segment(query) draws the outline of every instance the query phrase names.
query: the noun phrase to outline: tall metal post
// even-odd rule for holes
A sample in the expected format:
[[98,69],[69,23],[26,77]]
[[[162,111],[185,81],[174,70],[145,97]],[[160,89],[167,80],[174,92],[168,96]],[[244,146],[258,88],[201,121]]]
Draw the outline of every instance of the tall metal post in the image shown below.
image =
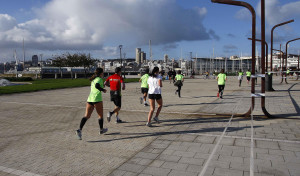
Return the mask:
[[[249,4],[245,2],[240,1],[224,0],[210,0],[214,3],[219,3],[233,5],[246,7],[251,13],[252,15],[252,39],[255,39],[256,37],[256,14],[254,8]],[[252,67],[251,74],[254,75],[255,75],[255,60],[256,62],[255,53],[255,47],[256,43],[255,40],[252,40]],[[249,117],[251,113],[251,110],[254,109],[255,103],[255,97],[251,97],[251,101],[252,101],[250,109],[244,115],[244,116]],[[251,94],[254,94],[255,92],[255,81],[253,77],[252,76],[251,87]]]
[[121,50],[123,46],[124,45],[119,45],[120,52],[120,56],[121,68],[121,77],[122,75],[122,57]]
[[[288,44],[291,42],[298,40],[300,40],[300,38],[296,38],[292,40],[289,40],[286,44],[285,60],[285,71],[288,71],[287,70],[288,67],[287,66],[288,52]],[[288,85],[287,79],[287,75],[288,76],[286,72],[285,72],[285,81]]]
[[289,23],[294,22],[294,20],[289,20],[291,21],[287,21],[276,25],[271,29],[271,59],[270,57],[271,61],[271,72],[273,69],[272,70],[273,67],[273,56],[272,58],[273,54],[272,52],[273,50],[273,33],[275,28]]

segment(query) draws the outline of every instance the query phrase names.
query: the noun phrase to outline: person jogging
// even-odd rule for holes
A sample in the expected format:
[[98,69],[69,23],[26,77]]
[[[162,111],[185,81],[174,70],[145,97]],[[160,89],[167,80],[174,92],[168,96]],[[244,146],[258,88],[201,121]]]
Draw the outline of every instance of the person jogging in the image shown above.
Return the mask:
[[93,111],[95,109],[95,107],[99,117],[98,120],[98,121],[100,129],[100,134],[107,132],[107,128],[103,128],[103,109],[102,92],[106,93],[106,89],[104,89],[103,78],[103,69],[101,68],[97,68],[95,71],[94,75],[89,79],[91,82],[91,90],[87,100],[86,107],[85,115],[81,120],[80,125],[78,130],[76,130],[76,134],[79,140],[82,140],[82,130],[87,120],[90,118]]
[[239,87],[241,87],[241,85],[243,78],[243,74],[244,74],[241,69],[240,69],[238,73]]
[[251,76],[251,74],[250,70],[247,70],[246,74],[247,80],[247,84],[249,84]]
[[148,68],[145,70],[145,74],[140,78],[139,82],[141,82],[141,92],[143,95],[143,97],[140,97],[140,102],[141,104],[144,103],[144,106],[148,106],[147,102],[146,101],[147,96],[148,92],[148,83],[147,83],[149,76],[149,70]]
[[181,88],[183,85],[184,80],[184,76],[182,75],[180,69],[177,73],[177,75],[175,77],[176,82],[173,84],[178,87],[178,88],[175,93],[176,94],[178,94],[179,99],[181,96]]
[[113,101],[115,105],[115,109],[113,111],[109,111],[107,114],[107,118],[108,122],[110,122],[112,114],[116,114],[116,123],[122,123],[122,121],[119,117],[119,112],[121,108],[121,83],[122,85],[122,90],[125,90],[125,84],[121,75],[121,68],[119,67],[118,66],[115,70],[115,74],[112,75],[107,78],[104,84],[108,86],[110,86],[110,97],[111,101]]
[[160,75],[159,74],[159,69],[158,67],[154,67],[147,82],[149,86],[148,96],[150,105],[150,110],[148,116],[148,120],[146,124],[146,126],[151,127],[151,120],[154,112],[155,106],[155,101],[157,102],[158,106],[155,117],[152,119],[155,121],[158,123],[159,123],[159,119],[158,117],[160,112],[162,108],[163,102],[161,94],[162,80]]
[[226,83],[227,77],[225,73],[224,74],[224,69],[221,69],[221,71],[218,75],[217,77],[218,85],[218,90],[219,88],[217,96],[221,98],[221,99],[223,98],[223,94],[225,86],[225,81]]

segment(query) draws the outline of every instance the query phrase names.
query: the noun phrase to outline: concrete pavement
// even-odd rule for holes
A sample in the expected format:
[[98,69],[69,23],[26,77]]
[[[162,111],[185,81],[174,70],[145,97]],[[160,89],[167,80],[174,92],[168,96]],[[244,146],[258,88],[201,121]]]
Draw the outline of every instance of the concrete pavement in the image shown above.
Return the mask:
[[[120,116],[125,123],[115,125],[113,117],[110,123],[105,120],[104,126],[108,128],[108,133],[100,136],[96,112],[83,128],[83,141],[77,140],[74,132],[78,127],[85,110],[85,104],[89,91],[89,87],[66,89],[0,96],[0,175],[123,175],[214,175],[249,175],[253,171],[255,175],[281,175],[293,176],[300,175],[300,130],[299,125],[300,111],[299,107],[300,99],[300,81],[289,80],[289,84],[279,84],[274,77],[274,92],[266,92],[266,108],[270,113],[283,117],[276,119],[268,119],[261,117],[260,98],[256,98],[256,105],[254,112],[253,128],[251,128],[251,119],[247,118],[213,115],[224,113],[228,114],[245,113],[250,107],[250,87],[244,79],[242,87],[238,87],[237,77],[230,77],[225,88],[224,99],[217,99],[216,94],[217,89],[216,80],[191,79],[186,80],[182,89],[182,98],[178,98],[174,93],[176,88],[167,81],[163,82],[163,89],[162,93],[164,104],[160,118],[162,123],[156,124],[151,128],[145,126],[149,107],[142,106],[139,102],[140,92],[139,83],[133,83],[127,84],[122,99],[122,109]],[[109,93],[104,95],[104,114],[113,108],[113,103],[109,101]],[[254,164],[251,171],[250,163]],[[251,149],[251,138],[253,142]]]

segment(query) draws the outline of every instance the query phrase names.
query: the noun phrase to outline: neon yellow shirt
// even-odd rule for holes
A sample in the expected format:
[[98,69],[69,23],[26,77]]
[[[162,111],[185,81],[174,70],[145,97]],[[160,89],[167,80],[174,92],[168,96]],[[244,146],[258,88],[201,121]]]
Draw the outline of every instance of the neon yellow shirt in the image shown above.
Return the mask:
[[175,78],[177,79],[175,80],[181,80],[182,81],[184,77],[183,75],[179,74],[177,74]]
[[96,77],[91,83],[91,90],[89,96],[87,100],[87,102],[101,102],[102,100],[102,92],[100,91],[95,87],[96,83],[99,83],[101,88],[105,88],[104,87],[103,79],[99,77]]
[[217,77],[218,79],[218,85],[225,85],[226,78],[226,74],[222,73],[219,73]]
[[251,72],[249,71],[246,72],[247,77],[251,77]]
[[243,74],[243,72],[238,72],[239,76],[242,76]]
[[288,71],[285,73],[289,74],[290,72],[290,70],[286,70]]
[[149,76],[148,74],[144,74],[141,78],[141,87],[144,88],[148,88],[148,83],[147,83]]

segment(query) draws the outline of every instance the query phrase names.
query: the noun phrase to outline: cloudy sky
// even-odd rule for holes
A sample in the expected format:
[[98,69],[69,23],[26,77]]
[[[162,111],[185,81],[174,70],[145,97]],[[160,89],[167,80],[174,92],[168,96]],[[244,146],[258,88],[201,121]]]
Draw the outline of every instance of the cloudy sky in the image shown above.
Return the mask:
[[[162,59],[164,54],[168,54],[170,58],[176,59],[189,57],[191,51],[194,57],[206,57],[240,55],[246,56],[251,54],[251,42],[246,38],[251,37],[251,16],[247,9],[242,7],[211,3],[211,0],[1,0],[0,5],[0,62],[11,61],[15,49],[19,59],[23,60],[22,44],[24,39],[26,60],[30,60],[33,54],[43,54],[43,59],[68,52],[73,53],[91,53],[92,57],[108,59],[119,57],[118,45],[123,44],[122,53],[126,53],[126,57],[135,58],[135,48],[139,47],[149,55],[149,40],[152,40],[152,51],[153,59]],[[294,23],[277,28],[274,34],[275,39],[274,48],[279,49],[280,44],[284,45],[289,40],[300,37],[300,1],[292,0],[266,0],[266,39],[270,44],[270,30],[275,25],[293,19]],[[257,15],[257,36],[260,37],[260,0],[247,0],[255,8]],[[300,41],[294,41],[289,47],[289,51],[298,54],[300,47]],[[257,50],[260,54],[259,44]]]

